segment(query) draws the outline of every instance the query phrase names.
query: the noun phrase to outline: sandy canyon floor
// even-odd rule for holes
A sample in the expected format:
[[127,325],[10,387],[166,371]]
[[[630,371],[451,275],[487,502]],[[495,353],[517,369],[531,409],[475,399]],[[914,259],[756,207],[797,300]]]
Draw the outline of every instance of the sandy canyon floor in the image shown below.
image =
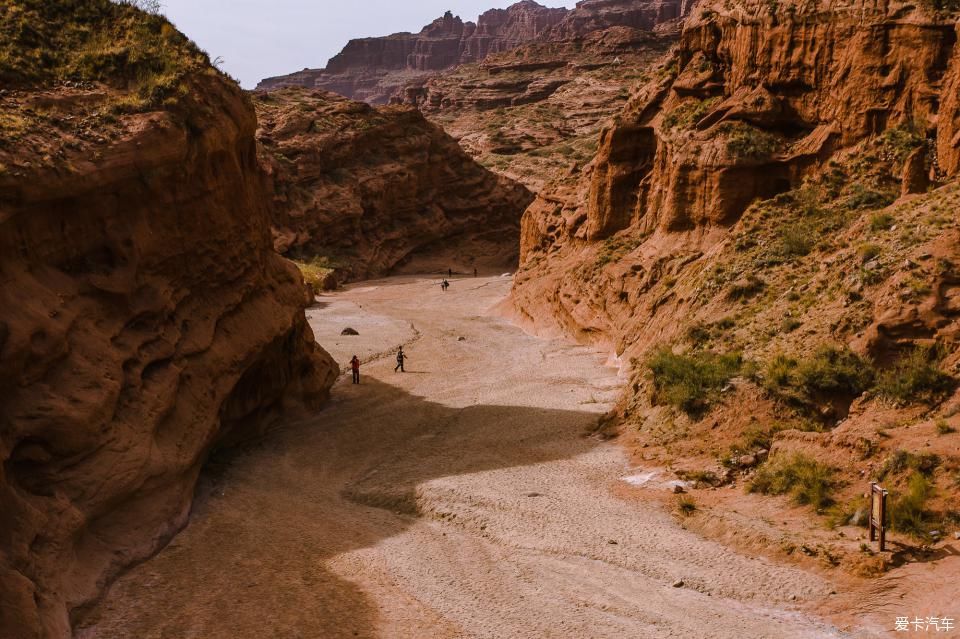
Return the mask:
[[[259,444],[210,467],[203,481],[189,527],[158,555],[124,575],[78,626],[82,638],[196,639],[381,637],[385,638],[822,637],[869,636],[845,634],[803,613],[829,598],[833,585],[817,575],[741,554],[687,531],[661,506],[619,496],[625,479],[637,473],[617,443],[587,435],[619,394],[617,369],[604,366],[607,355],[590,349],[531,337],[490,311],[509,292],[509,277],[458,279],[445,294],[436,280],[408,277],[365,283],[325,298],[309,314],[319,340],[344,366],[354,352],[365,361],[361,386],[341,378],[326,409],[309,419],[275,430]],[[393,348],[407,343],[407,373],[394,373]],[[346,325],[357,329],[359,337],[340,337]]]

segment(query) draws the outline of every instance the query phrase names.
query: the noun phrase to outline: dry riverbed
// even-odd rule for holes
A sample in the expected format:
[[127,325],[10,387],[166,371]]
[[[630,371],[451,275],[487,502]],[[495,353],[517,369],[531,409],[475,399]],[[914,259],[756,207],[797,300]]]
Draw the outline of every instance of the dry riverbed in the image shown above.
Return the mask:
[[[621,391],[617,370],[604,366],[606,355],[587,348],[531,337],[489,311],[509,292],[510,278],[456,279],[445,294],[436,280],[408,277],[365,283],[322,299],[309,315],[319,340],[344,366],[354,353],[365,361],[361,386],[341,378],[326,409],[308,420],[279,428],[254,447],[212,464],[203,482],[190,524],[162,553],[124,575],[80,624],[80,637],[160,639],[399,637],[420,638],[851,637],[803,613],[829,599],[834,586],[822,576],[741,553],[686,530],[662,506],[620,496],[626,479],[638,475],[617,443],[590,434]],[[403,342],[409,355],[407,373],[395,373],[392,350]],[[353,338],[339,335],[347,325],[361,333]]]

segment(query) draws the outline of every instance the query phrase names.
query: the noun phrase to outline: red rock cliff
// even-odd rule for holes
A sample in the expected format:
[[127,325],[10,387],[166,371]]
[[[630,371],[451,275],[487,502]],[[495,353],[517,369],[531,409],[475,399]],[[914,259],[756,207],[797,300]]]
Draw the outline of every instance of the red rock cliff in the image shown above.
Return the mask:
[[[256,434],[283,410],[323,401],[337,367],[314,342],[303,311],[306,302],[302,280],[294,266],[273,252],[269,228],[269,204],[257,160],[254,109],[242,91],[203,62],[178,74],[179,90],[160,107],[144,103],[116,76],[55,86],[43,77],[18,81],[0,97],[0,114],[25,126],[3,129],[0,156],[0,513],[0,637],[70,637],[71,617],[96,596],[119,570],[152,554],[186,523],[199,471],[212,447]],[[83,42],[56,40],[82,23],[131,37],[146,49],[140,30],[170,56],[195,53],[165,21],[97,0],[56,7],[28,1],[16,8],[51,39],[40,47],[67,57]],[[7,78],[21,71],[6,68]]]
[[339,54],[330,60],[326,69],[306,70],[286,76],[264,79],[257,88],[267,90],[288,86],[314,87],[375,104],[385,104],[411,76],[435,73],[463,63],[482,60],[490,54],[510,49],[535,39],[566,16],[568,10],[543,7],[532,0],[523,0],[506,9],[488,11],[481,15],[477,23],[465,22],[448,12],[416,34],[401,33],[383,37],[351,40]]
[[317,90],[289,89],[256,94],[255,100],[261,124],[258,134],[277,198],[274,227],[279,251],[308,260],[321,256],[336,264],[343,275],[355,278],[385,274],[427,253],[450,255],[451,263],[513,269],[516,265],[520,215],[534,196],[520,185],[492,173],[471,159],[450,136],[428,121],[414,108],[398,106],[374,107]]
[[[772,10],[766,2],[744,2],[728,8],[720,3],[703,4],[685,23],[678,51],[658,70],[659,77],[634,96],[624,114],[602,132],[598,154],[582,173],[561,181],[542,193],[523,218],[521,257],[534,272],[518,283],[514,299],[531,322],[595,337],[605,336],[624,346],[625,333],[639,329],[640,314],[630,311],[631,320],[620,316],[618,304],[599,303],[609,294],[615,297],[628,282],[601,279],[589,285],[574,283],[567,275],[543,276],[543,270],[619,233],[639,233],[650,239],[635,250],[644,263],[643,272],[683,243],[695,255],[723,240],[751,202],[802,187],[805,177],[821,172],[829,161],[870,140],[928,139],[937,153],[898,158],[887,174],[910,193],[958,173],[956,21],[902,4],[853,2],[816,6],[791,3]],[[595,299],[560,292],[572,288],[594,290]],[[545,313],[542,300],[550,298],[554,307]],[[543,293],[556,284],[556,295]]]
[[660,26],[685,16],[694,4],[693,0],[583,0],[559,23],[542,36],[541,40],[561,40],[580,37],[592,32],[618,26],[650,31]]

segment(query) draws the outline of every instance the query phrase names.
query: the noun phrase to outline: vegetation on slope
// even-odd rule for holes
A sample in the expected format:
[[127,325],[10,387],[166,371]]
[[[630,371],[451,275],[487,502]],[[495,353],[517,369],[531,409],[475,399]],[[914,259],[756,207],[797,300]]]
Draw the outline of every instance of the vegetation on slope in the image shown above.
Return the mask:
[[143,11],[129,3],[115,3],[108,0],[8,0],[0,4],[0,82],[9,86],[46,86],[61,82],[101,82],[130,94],[126,107],[130,109],[150,108],[175,101],[186,92],[185,77],[191,73],[212,72],[209,57],[160,15]]

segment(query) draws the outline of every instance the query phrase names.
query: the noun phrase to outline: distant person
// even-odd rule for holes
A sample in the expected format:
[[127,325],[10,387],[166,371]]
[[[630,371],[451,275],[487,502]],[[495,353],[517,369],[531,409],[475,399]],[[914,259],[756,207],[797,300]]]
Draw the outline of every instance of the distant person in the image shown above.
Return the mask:
[[395,372],[399,371],[401,372],[405,372],[404,367],[404,363],[407,358],[401,346],[398,348],[398,352],[396,357],[397,363],[395,368]]
[[475,267],[473,271],[473,274],[475,278],[478,277],[478,271],[476,267]]
[[353,384],[360,384],[360,361],[355,354],[350,361],[352,372]]
[[448,277],[451,278],[452,278],[453,272],[452,274],[452,269],[448,269]]
[[450,286],[449,282],[445,279],[441,282],[441,287],[443,291],[446,291],[449,287]]

